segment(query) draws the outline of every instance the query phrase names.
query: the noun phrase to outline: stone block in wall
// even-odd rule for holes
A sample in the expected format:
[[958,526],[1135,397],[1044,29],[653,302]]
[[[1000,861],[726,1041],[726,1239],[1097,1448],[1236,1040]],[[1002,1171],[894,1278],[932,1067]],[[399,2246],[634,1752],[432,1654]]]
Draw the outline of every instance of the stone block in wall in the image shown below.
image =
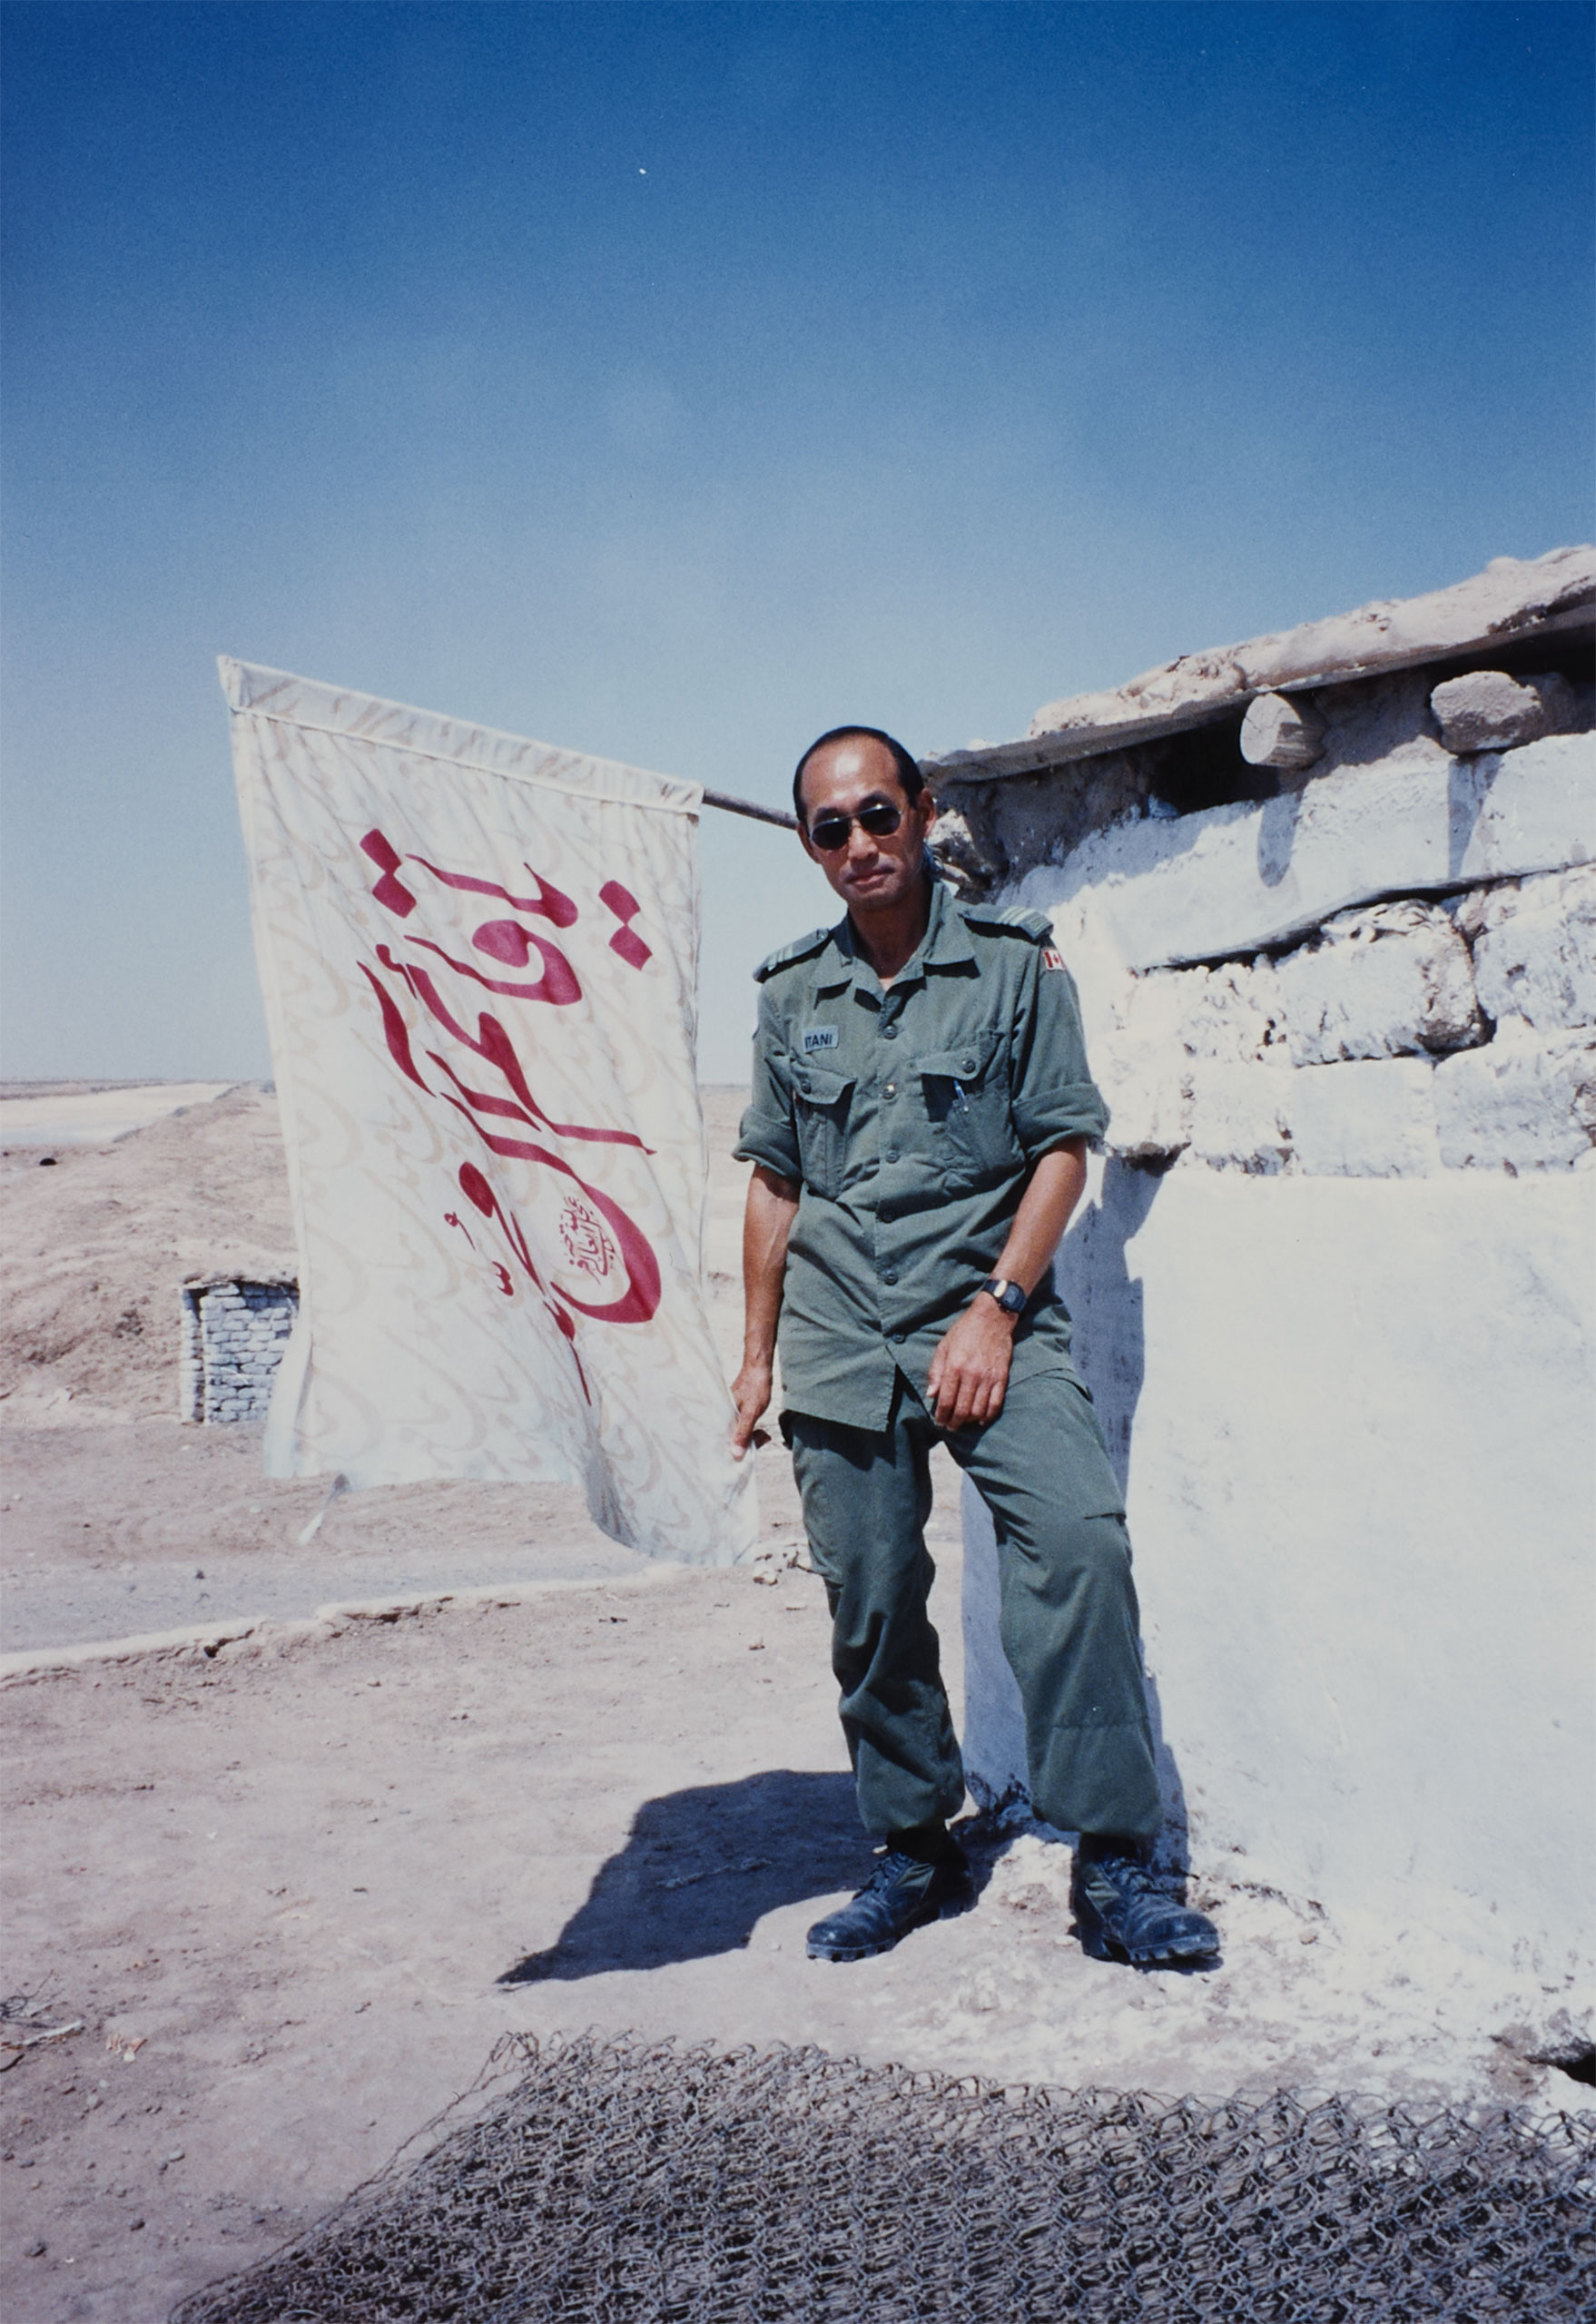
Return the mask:
[[1180,1151],[1187,1142],[1187,1101],[1185,1078],[1186,1056],[1179,1033],[1182,1002],[1177,979],[1167,976],[1116,979],[1106,1029],[1091,1043],[1090,1059],[1093,1073],[1111,1111],[1105,1144],[1108,1152],[1131,1159],[1149,1159]]
[[1502,671],[1483,669],[1442,683],[1433,692],[1430,704],[1447,750],[1462,754],[1515,748],[1544,735],[1568,731],[1579,718],[1579,702],[1572,685],[1556,672],[1519,681]]
[[1434,891],[1567,868],[1596,858],[1596,742],[1587,734],[1548,737],[1515,751],[1468,759],[1400,760],[1310,778],[1301,791],[1260,803],[1222,806],[1169,822],[1144,821],[1094,832],[1061,864],[1034,868],[1009,893],[1008,901],[1051,911],[1066,958],[1107,951],[1137,970],[1248,955],[1313,930],[1340,911],[1396,893]]
[[1191,1078],[1195,1063],[1251,1064],[1285,1061],[1282,1009],[1272,962],[1258,961],[1118,977],[1104,1029],[1096,1032],[1090,1050],[1093,1072],[1113,1111],[1106,1149],[1128,1159],[1145,1160],[1177,1153],[1188,1143]]
[[1515,748],[1539,738],[1545,730],[1545,712],[1539,692],[1500,670],[1477,670],[1441,683],[1432,691],[1431,706],[1447,750],[1462,754]]
[[1181,1151],[1188,1142],[1190,1103],[1187,1088],[1177,1058],[1146,1059],[1098,1078],[1110,1108],[1110,1123],[1104,1142],[1107,1152],[1128,1160],[1149,1161]]
[[1482,1007],[1496,1020],[1518,1018],[1543,1033],[1596,1024],[1596,868],[1581,868],[1518,882],[1470,900],[1475,983]]
[[1178,1028],[1182,1047],[1191,1059],[1234,1063],[1262,1062],[1272,1049],[1278,1053],[1285,1044],[1285,1006],[1273,963],[1266,958],[1251,964],[1238,962],[1168,973],[1180,1000]]
[[1433,1065],[1426,1059],[1385,1059],[1305,1068],[1292,1076],[1289,1096],[1290,1129],[1298,1169],[1312,1177],[1404,1177],[1431,1176],[1443,1167],[1436,1125]]
[[1336,916],[1325,925],[1315,942],[1280,959],[1276,970],[1291,1056],[1301,1066],[1400,1055],[1444,1052],[1483,1041],[1487,1031],[1478,1010],[1469,950],[1450,916],[1440,907],[1410,901],[1383,904]]
[[1192,1068],[1188,1151],[1191,1158],[1214,1168],[1241,1170],[1262,1175],[1276,1175],[1286,1167],[1292,1147],[1289,1116],[1290,1096],[1298,1077],[1286,1066],[1211,1063]]
[[1521,1172],[1567,1167],[1591,1155],[1596,1137],[1596,1041],[1576,1038],[1545,1044],[1528,1032],[1501,1027],[1490,1046],[1443,1059],[1433,1071],[1436,1118],[1443,1160],[1447,1167]]

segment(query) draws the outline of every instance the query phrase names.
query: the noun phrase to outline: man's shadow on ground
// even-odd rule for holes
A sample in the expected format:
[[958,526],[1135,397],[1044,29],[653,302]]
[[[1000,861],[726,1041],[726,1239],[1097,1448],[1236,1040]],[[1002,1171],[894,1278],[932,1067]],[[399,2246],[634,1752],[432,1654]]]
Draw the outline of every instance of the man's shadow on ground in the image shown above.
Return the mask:
[[550,1948],[525,1956],[498,1980],[504,1987],[540,1981],[573,1981],[616,1970],[650,1969],[744,1949],[760,1918],[785,1905],[857,1888],[870,1874],[872,1843],[859,1821],[852,1775],[764,1770],[737,1781],[682,1790],[643,1803],[625,1847],[601,1866],[587,1898]]
[[[860,1886],[872,1869],[872,1843],[859,1823],[852,1777],[848,1775],[768,1769],[734,1782],[681,1790],[642,1804],[626,1846],[599,1867],[587,1897],[549,1948],[523,1956],[497,1981],[505,1989],[537,1982],[571,1982],[619,1970],[647,1970],[744,1950],[763,1916],[790,1904],[842,1895]],[[971,1871],[970,1904],[978,1903],[1014,1835],[1000,1816],[963,1817],[956,1827]],[[1045,1835],[1061,1846],[1063,1835]]]

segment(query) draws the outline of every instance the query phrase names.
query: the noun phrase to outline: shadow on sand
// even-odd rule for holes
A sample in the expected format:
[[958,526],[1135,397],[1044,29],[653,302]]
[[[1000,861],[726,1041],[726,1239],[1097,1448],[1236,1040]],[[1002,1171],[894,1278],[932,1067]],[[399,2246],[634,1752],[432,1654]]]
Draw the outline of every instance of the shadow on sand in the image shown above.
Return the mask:
[[768,1769],[734,1782],[683,1790],[647,1801],[639,1808],[626,1846],[600,1867],[587,1898],[548,1949],[527,1955],[498,1979],[503,1987],[540,1981],[574,1981],[616,1970],[648,1969],[744,1949],[761,1917],[784,1905],[857,1888],[870,1873],[872,1842],[860,1826],[852,1776]]

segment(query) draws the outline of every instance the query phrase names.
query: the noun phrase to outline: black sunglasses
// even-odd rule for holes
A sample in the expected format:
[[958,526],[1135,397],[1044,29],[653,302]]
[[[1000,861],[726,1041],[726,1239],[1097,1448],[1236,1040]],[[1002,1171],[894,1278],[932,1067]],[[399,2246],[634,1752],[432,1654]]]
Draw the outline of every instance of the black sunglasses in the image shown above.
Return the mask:
[[870,835],[880,838],[889,836],[898,830],[902,820],[901,810],[885,802],[868,805],[854,815],[837,813],[823,815],[808,828],[808,837],[814,847],[824,852],[835,852],[847,845],[852,826],[855,822]]

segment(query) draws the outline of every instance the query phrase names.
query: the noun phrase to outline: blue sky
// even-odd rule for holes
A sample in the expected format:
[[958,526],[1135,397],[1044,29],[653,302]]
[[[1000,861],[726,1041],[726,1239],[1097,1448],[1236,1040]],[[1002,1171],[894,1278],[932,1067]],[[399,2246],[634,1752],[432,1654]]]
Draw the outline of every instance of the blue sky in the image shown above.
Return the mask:
[[[920,752],[1019,733],[1041,700],[1122,679],[1174,654],[1459,578],[1499,554],[1531,555],[1591,533],[1591,15],[1583,5],[564,5],[9,3],[5,9],[5,928],[2,1069],[12,1077],[258,1074],[268,1071],[215,655],[222,650],[777,802],[803,743],[843,717],[891,725]],[[756,958],[829,915],[827,894],[787,836],[706,815],[703,1071],[742,1078]]]

